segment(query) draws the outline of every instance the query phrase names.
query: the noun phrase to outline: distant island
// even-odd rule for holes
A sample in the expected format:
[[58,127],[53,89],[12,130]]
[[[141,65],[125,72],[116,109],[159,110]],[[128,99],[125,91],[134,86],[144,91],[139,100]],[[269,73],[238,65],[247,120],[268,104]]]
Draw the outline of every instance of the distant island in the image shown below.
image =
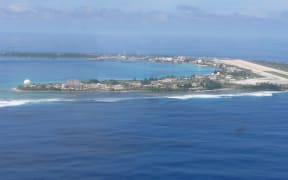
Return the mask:
[[28,80],[27,79],[23,85],[19,85],[16,89],[22,91],[50,91],[73,92],[111,92],[109,91],[119,92],[190,92],[212,90],[238,90],[261,91],[281,91],[288,90],[288,64],[281,63],[249,61],[237,59],[225,59],[201,57],[175,56],[153,56],[131,55],[107,55],[85,54],[53,53],[18,53],[20,52],[7,53],[1,52],[0,56],[36,57],[59,58],[89,58],[92,60],[118,60],[149,61],[165,63],[182,63],[193,64],[199,66],[208,66],[214,68],[214,72],[206,75],[192,75],[188,77],[174,77],[173,75],[161,78],[153,77],[149,77],[139,80],[134,79],[128,80],[119,80],[115,79],[105,80],[92,79],[87,81],[73,80],[68,80],[65,82],[61,82],[42,84],[35,84]]

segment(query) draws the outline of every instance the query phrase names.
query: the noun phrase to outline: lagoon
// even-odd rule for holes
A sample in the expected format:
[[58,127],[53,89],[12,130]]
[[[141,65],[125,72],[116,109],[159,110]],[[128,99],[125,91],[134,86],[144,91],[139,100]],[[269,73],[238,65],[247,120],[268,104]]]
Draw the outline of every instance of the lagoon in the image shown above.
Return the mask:
[[142,79],[152,77],[156,77],[158,78],[170,75],[179,76],[186,76],[208,74],[214,71],[213,68],[200,66],[196,66],[191,64],[156,63],[152,62],[119,60],[109,60],[103,61],[80,58],[31,58],[9,57],[0,57],[0,86],[11,87],[22,84],[24,79],[28,78],[29,79],[36,83],[64,81],[71,79],[87,80],[94,79],[98,79],[102,80],[107,79]]

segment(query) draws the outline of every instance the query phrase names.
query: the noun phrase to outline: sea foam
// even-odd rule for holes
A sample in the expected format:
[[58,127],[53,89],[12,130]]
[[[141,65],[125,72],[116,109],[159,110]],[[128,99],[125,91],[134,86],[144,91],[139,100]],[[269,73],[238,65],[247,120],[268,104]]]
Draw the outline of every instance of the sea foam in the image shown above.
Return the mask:
[[62,102],[85,101],[89,102],[102,103],[115,103],[125,101],[141,100],[154,99],[163,99],[163,98],[183,100],[196,99],[216,99],[223,98],[244,97],[270,97],[279,92],[272,92],[265,91],[261,92],[239,93],[216,94],[191,94],[187,95],[167,96],[163,96],[141,97],[108,97],[89,99],[62,99],[58,98],[42,99],[26,99],[22,100],[18,99],[10,100],[1,100],[0,98],[0,108],[19,106],[30,104],[35,104],[53,102]]
[[0,108],[8,107],[19,106],[29,104],[39,103],[56,102],[63,101],[60,99],[31,99],[29,100],[3,100],[5,101],[1,100],[0,101]]
[[272,95],[278,92],[270,92],[262,91],[264,92],[260,92],[242,93],[234,93],[228,94],[230,93],[224,94],[193,94],[189,95],[171,96],[167,96],[167,98],[172,99],[188,100],[189,99],[212,99],[225,98],[242,97],[269,97],[274,96]]

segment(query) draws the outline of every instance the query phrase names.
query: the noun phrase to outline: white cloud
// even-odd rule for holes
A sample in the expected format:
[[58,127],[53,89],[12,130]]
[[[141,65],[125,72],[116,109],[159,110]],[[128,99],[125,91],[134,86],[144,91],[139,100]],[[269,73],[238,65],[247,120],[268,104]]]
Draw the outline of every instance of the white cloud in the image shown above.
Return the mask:
[[28,10],[28,9],[25,5],[19,4],[9,4],[6,9],[10,11],[10,12],[19,13],[27,12]]
[[[190,25],[191,21],[196,21],[209,24],[210,22],[222,24],[224,22],[228,23],[230,22],[234,24],[239,23],[261,21],[268,21],[272,22],[276,16],[259,17],[237,13],[224,14],[213,12],[207,12],[200,8],[184,4],[178,6],[174,12],[170,12],[151,10],[135,11],[118,8],[100,8],[93,6],[89,6],[73,8],[67,8],[65,9],[61,7],[55,8],[49,7],[29,6],[25,4],[15,3],[11,3],[9,4],[0,4],[0,20],[12,18],[15,20],[31,20],[38,22],[48,20],[53,20],[58,22],[81,21],[89,23],[90,22],[102,21],[106,23],[115,24],[119,23],[124,24],[134,23],[135,24],[145,22],[145,24],[159,24],[157,25],[166,24],[181,23],[184,25]],[[283,15],[275,18],[282,19],[283,19]]]

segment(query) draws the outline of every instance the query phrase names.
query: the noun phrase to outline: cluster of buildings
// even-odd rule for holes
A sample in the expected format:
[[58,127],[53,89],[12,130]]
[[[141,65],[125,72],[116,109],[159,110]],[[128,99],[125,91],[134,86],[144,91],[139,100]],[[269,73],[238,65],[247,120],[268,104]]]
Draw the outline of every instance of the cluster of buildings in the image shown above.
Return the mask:
[[100,55],[94,58],[94,59],[101,60],[109,60],[113,59],[118,60],[144,60],[156,62],[162,62],[179,63],[183,63],[188,62],[192,60],[194,60],[194,58],[183,56],[146,56],[128,55],[124,55],[118,54],[120,55]]

